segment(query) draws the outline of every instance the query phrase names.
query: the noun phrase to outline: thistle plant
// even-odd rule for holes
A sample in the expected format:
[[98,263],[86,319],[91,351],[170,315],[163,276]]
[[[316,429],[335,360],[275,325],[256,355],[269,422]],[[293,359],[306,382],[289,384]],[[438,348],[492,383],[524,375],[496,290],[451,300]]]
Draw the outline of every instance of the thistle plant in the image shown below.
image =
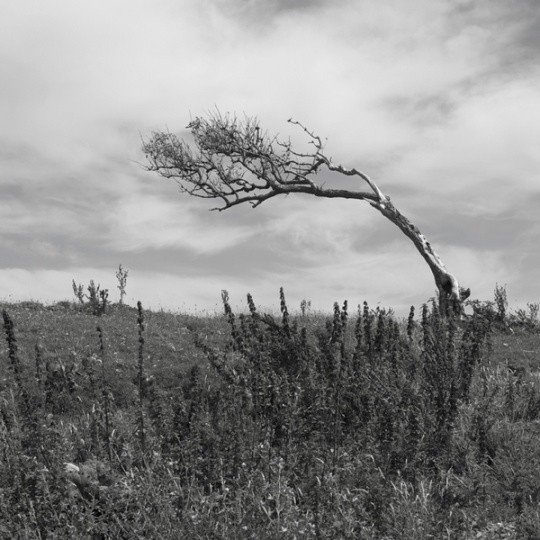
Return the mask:
[[10,365],[13,372],[17,389],[22,401],[23,406],[28,414],[30,413],[30,406],[27,392],[22,379],[22,365],[19,358],[17,341],[14,329],[14,323],[9,314],[6,310],[2,310],[6,340],[8,348],[8,356]]
[[280,308],[282,315],[282,326],[287,336],[290,337],[291,331],[289,324],[289,315],[287,306],[283,286],[280,289]]
[[407,335],[410,341],[411,340],[413,339],[413,334],[415,326],[415,322],[414,318],[415,314],[415,310],[414,306],[411,306],[407,322]]
[[227,319],[231,329],[232,345],[234,350],[241,350],[243,345],[241,332],[239,332],[237,328],[235,316],[233,312],[229,303],[229,295],[227,290],[222,290],[221,293],[222,301],[224,308],[225,315]]
[[494,299],[497,310],[497,320],[501,322],[505,322],[507,313],[508,305],[507,294],[505,286],[499,286],[497,283],[494,292]]
[[87,287],[88,293],[87,297],[92,310],[92,313],[97,316],[101,316],[106,310],[108,303],[108,289],[101,289],[99,284],[96,286],[93,280],[91,280],[89,286]]
[[84,288],[82,284],[78,284],[72,279],[72,287],[75,295],[81,304],[85,305],[85,300],[87,300],[87,304],[90,308],[93,314],[93,315],[100,316],[105,312],[109,303],[108,296],[108,289],[101,289],[99,284],[96,285],[92,279],[87,287],[88,294],[84,294]]
[[8,347],[8,356],[10,363],[17,381],[17,385],[21,386],[21,364],[18,355],[18,348],[17,341],[14,330],[14,323],[7,311],[3,309],[2,313],[4,322],[4,327],[6,334],[6,339]]
[[138,340],[139,344],[138,351],[138,371],[137,375],[138,393],[138,429],[140,449],[142,460],[143,464],[146,452],[146,438],[144,412],[144,399],[146,396],[144,367],[144,343],[145,345],[144,332],[145,328],[144,321],[144,314],[141,301],[137,301],[138,316],[137,320],[138,332]]
[[128,273],[128,269],[123,269],[122,264],[120,264],[116,273],[116,277],[119,283],[117,286],[120,292],[120,297],[119,304],[122,305],[124,304],[124,298],[126,294],[126,288]]
[[101,363],[101,374],[102,398],[105,423],[105,445],[109,462],[112,466],[111,432],[110,411],[110,392],[106,372],[106,358],[104,340],[102,327],[98,325],[96,329],[98,334],[99,344],[99,352]]
[[84,304],[85,299],[84,288],[82,284],[77,284],[73,278],[72,282],[72,286],[74,294],[81,304]]

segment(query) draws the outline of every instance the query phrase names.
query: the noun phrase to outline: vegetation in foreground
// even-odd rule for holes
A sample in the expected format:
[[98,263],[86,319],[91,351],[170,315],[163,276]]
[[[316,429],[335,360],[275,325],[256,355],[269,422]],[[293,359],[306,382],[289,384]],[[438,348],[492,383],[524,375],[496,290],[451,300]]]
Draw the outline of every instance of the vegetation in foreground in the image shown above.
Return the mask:
[[464,320],[441,318],[436,305],[399,322],[385,310],[371,310],[364,303],[355,314],[336,304],[329,318],[303,311],[292,317],[281,290],[281,317],[261,315],[248,295],[249,314],[235,316],[224,292],[225,317],[198,317],[147,312],[123,306],[105,306],[99,313],[68,302],[49,307],[28,303],[3,306],[4,345],[0,358],[0,538],[191,538],[278,538],[433,539],[502,538],[531,539],[540,537],[540,448],[538,444],[540,404],[539,341],[534,313],[508,317],[500,287],[494,303],[476,302],[474,315]]

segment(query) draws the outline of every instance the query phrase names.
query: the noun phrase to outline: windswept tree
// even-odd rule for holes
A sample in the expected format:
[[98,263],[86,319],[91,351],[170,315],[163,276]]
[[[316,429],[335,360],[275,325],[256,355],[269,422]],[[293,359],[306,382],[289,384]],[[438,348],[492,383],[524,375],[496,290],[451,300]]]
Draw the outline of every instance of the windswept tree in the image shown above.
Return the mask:
[[[217,113],[206,117],[197,117],[187,126],[193,137],[193,145],[169,132],[156,132],[142,145],[148,161],[148,170],[158,172],[162,177],[175,179],[181,190],[193,196],[218,200],[220,204],[215,210],[223,210],[242,204],[249,204],[254,208],[271,198],[284,194],[303,193],[318,197],[354,199],[366,201],[401,230],[414,244],[432,271],[438,292],[441,312],[459,311],[463,300],[469,296],[470,290],[461,288],[455,276],[450,273],[424,236],[393,204],[371,178],[354,168],[346,168],[333,162],[325,153],[322,139],[297,121],[287,121],[301,130],[305,139],[307,150],[301,150],[290,141],[282,141],[262,130],[257,119],[248,117],[242,120],[236,117]],[[327,170],[348,177],[357,177],[361,186],[359,190],[327,187],[324,183],[316,181],[317,174]]]

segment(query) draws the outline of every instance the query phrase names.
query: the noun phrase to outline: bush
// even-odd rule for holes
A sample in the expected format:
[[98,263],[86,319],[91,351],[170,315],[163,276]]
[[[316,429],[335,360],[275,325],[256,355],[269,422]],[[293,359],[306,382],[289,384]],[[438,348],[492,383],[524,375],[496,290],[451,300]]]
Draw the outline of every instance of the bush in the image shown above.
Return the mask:
[[147,324],[141,305],[133,319],[133,361],[127,385],[116,380],[107,347],[107,316],[97,330],[93,354],[76,354],[71,364],[37,348],[32,362],[19,349],[13,321],[6,312],[4,318],[10,379],[0,391],[0,445],[0,534],[10,537],[132,538],[394,538],[491,537],[495,534],[536,534],[538,496],[534,472],[540,460],[531,426],[540,413],[540,389],[534,378],[499,367],[489,367],[485,359],[490,347],[491,319],[479,313],[466,320],[441,317],[438,306],[424,306],[418,321],[412,309],[408,321],[398,322],[390,311],[362,306],[352,316],[346,301],[326,319],[305,313],[292,317],[281,289],[279,318],[260,313],[248,294],[249,313],[233,314],[226,291],[223,300],[228,336],[216,340],[222,322],[212,322],[215,335],[190,322],[191,335],[208,363],[196,363],[175,381],[163,385],[154,377]]
[[72,286],[74,294],[82,305],[90,310],[93,315],[100,316],[104,314],[109,304],[108,295],[108,289],[101,289],[99,283],[97,286],[92,279],[87,288],[88,294],[84,294],[84,289],[82,284],[76,284],[75,280],[72,280]]

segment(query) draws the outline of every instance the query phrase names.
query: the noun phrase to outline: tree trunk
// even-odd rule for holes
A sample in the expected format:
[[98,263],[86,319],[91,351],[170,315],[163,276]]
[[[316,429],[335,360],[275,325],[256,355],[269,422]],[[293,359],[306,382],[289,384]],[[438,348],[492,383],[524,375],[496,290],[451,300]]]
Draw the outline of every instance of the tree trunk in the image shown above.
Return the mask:
[[446,316],[451,313],[460,314],[463,300],[467,298],[470,293],[470,289],[464,290],[460,289],[457,279],[446,268],[441,259],[435,252],[423,234],[404,215],[399,212],[391,202],[389,197],[383,197],[385,198],[377,202],[370,202],[371,205],[378,210],[388,219],[398,227],[406,236],[410,238],[432,271],[439,296],[439,308],[442,315]]

